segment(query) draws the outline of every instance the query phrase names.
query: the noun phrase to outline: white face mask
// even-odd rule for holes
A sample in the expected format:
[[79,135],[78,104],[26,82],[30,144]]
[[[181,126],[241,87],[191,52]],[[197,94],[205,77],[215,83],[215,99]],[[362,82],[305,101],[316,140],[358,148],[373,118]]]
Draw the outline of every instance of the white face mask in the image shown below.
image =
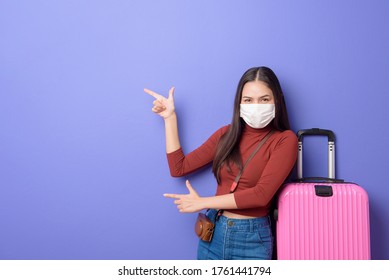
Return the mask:
[[275,117],[275,104],[240,104],[240,115],[244,120],[250,127],[259,129],[262,128],[266,127]]

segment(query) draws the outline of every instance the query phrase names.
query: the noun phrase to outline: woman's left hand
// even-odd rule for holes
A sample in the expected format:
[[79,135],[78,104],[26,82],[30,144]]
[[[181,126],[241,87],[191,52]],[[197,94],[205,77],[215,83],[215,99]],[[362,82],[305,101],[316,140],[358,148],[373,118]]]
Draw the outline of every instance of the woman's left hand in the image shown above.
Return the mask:
[[202,205],[202,199],[198,194],[193,188],[190,183],[189,180],[186,180],[186,187],[188,188],[189,192],[188,194],[164,194],[165,197],[175,199],[174,202],[181,213],[191,213],[200,211],[204,209]]

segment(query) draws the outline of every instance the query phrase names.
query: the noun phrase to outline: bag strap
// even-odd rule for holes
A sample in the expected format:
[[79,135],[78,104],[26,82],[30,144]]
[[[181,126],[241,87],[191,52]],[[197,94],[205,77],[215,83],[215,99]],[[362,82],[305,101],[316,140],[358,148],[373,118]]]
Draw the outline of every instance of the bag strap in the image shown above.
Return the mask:
[[271,130],[260,142],[256,148],[251,154],[247,160],[232,184],[230,189],[230,193],[233,193],[236,189],[239,181],[242,175],[245,168],[251,160],[260,149],[263,145],[274,132],[274,130]]

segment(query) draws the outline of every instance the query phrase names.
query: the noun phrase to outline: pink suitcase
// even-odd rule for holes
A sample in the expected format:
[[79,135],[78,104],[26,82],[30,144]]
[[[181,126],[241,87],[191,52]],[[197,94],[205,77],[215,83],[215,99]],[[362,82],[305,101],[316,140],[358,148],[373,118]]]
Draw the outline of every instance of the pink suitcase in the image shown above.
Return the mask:
[[[285,260],[358,260],[370,259],[370,233],[368,196],[365,190],[353,183],[348,183],[335,179],[335,135],[331,130],[315,129],[302,130],[298,132],[298,149],[297,172],[298,182],[285,184],[280,191],[277,200],[276,221],[277,258]],[[303,137],[307,135],[324,135],[328,137],[328,178],[303,178],[302,154],[303,150]]]

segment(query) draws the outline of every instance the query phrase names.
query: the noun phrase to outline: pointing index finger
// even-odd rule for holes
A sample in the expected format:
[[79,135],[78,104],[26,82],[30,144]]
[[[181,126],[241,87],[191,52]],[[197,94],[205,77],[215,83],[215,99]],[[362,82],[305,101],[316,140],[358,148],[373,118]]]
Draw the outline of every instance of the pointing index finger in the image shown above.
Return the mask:
[[168,198],[179,199],[180,197],[180,195],[174,194],[163,194],[164,197]]
[[153,91],[150,90],[145,88],[144,91],[150,95],[157,99],[161,99],[162,97],[162,96]]

